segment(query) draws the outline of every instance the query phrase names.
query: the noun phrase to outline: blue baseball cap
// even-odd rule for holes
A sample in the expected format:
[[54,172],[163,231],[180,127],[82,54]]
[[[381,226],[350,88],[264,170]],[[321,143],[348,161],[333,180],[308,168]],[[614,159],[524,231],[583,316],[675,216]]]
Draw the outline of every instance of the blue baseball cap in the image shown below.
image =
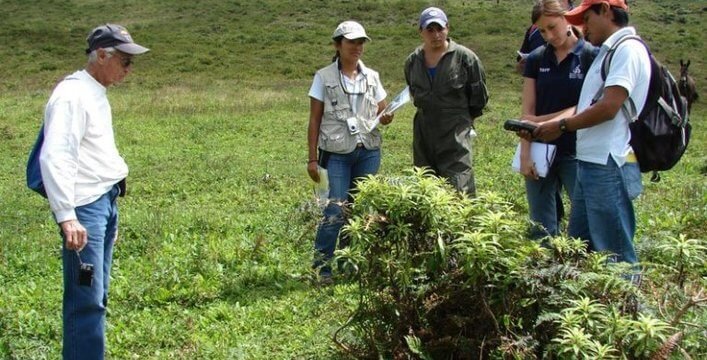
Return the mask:
[[88,47],[85,52],[88,54],[99,48],[106,48],[113,47],[126,54],[135,55],[142,54],[150,50],[149,49],[135,43],[125,27],[115,24],[104,24],[93,29],[87,38]]
[[420,15],[419,24],[421,29],[427,28],[430,24],[435,23],[439,24],[441,27],[446,28],[448,21],[447,17],[443,10],[436,7],[429,7],[422,11]]

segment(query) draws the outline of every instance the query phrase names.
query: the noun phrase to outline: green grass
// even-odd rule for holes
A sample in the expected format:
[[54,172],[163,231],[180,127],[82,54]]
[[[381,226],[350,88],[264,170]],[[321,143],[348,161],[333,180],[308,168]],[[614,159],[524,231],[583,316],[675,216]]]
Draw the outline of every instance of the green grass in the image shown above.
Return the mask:
[[[308,105],[307,93],[313,73],[332,58],[330,35],[338,22],[353,18],[363,23],[373,41],[367,45],[364,62],[378,71],[391,96],[403,87],[402,62],[419,42],[415,21],[427,1],[168,1],[0,1],[0,158],[0,320],[0,358],[58,358],[61,344],[61,280],[60,241],[45,200],[25,189],[24,166],[52,87],[61,77],[84,66],[85,34],[98,23],[114,22],[126,25],[135,39],[153,51],[136,59],[134,71],[125,83],[110,90],[118,146],[130,167],[129,196],[121,200],[121,237],[116,249],[107,332],[110,358],[202,359],[229,358],[275,359],[340,357],[329,337],[342,324],[355,303],[354,288],[346,284],[320,290],[306,282],[317,214],[313,208],[312,185],[305,172]],[[683,160],[658,183],[645,182],[644,194],[636,203],[639,247],[656,242],[669,233],[707,239],[707,138],[704,131],[705,47],[702,23],[704,5],[699,1],[632,1],[632,20],[657,54],[677,75],[679,58],[690,58],[692,74],[703,97],[693,108],[693,140]],[[501,129],[501,121],[519,115],[521,78],[513,72],[514,59],[529,17],[529,1],[437,1],[450,17],[452,38],[476,51],[486,67],[491,99],[485,115],[477,121],[479,136],[475,144],[475,169],[479,191],[498,191],[525,213],[526,206],[521,178],[510,171],[510,160],[517,138]],[[411,106],[399,111],[392,125],[385,129],[382,174],[397,174],[411,165]]]

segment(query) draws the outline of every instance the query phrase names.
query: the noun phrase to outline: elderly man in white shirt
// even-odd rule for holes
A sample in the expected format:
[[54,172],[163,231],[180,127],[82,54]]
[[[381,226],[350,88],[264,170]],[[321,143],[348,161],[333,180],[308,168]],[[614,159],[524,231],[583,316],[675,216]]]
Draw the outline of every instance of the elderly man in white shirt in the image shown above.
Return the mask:
[[[589,70],[581,92],[576,114],[570,117],[542,123],[534,132],[534,136],[544,140],[554,139],[565,131],[577,131],[577,144],[578,174],[568,232],[570,236],[578,237],[588,241],[590,250],[611,252],[615,260],[631,263],[638,261],[633,244],[635,229],[635,215],[627,187],[627,179],[622,170],[631,154],[629,124],[630,120],[620,110],[624,102],[632,102],[636,109],[636,113],[640,113],[646,101],[651,70],[649,54],[640,41],[625,41],[616,48],[605,81],[601,75],[601,67],[608,50],[624,36],[636,34],[635,29],[628,26],[628,7],[625,0],[583,0],[580,5],[565,15],[569,22],[578,25],[584,24],[584,33],[591,43],[602,48]],[[594,97],[603,87],[603,96],[595,103],[591,103]]]
[[128,168],[116,147],[113,133],[111,108],[106,95],[106,88],[123,80],[131,70],[132,57],[150,50],[135,43],[125,28],[114,24],[106,24],[93,29],[88,37],[88,60],[86,68],[68,76],[56,86],[45,108],[44,125],[44,140],[39,157],[42,179],[53,215],[60,228],[63,239],[63,271],[64,285],[63,308],[63,359],[103,359],[105,351],[105,316],[113,246],[118,230],[118,210],[116,198],[124,192]]

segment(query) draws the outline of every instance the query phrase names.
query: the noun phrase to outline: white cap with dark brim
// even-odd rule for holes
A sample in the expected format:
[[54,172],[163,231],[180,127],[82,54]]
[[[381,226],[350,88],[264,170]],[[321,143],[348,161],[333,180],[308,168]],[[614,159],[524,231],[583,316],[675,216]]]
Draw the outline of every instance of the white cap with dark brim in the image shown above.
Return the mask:
[[333,34],[332,39],[335,39],[342,36],[350,40],[360,39],[363,38],[369,41],[371,40],[366,33],[362,25],[357,22],[353,21],[344,21],[338,25]]

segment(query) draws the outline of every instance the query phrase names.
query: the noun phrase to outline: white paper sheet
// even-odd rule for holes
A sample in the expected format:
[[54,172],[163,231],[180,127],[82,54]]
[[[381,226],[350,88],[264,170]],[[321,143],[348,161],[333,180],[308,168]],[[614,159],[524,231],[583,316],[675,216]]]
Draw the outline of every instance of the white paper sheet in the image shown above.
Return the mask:
[[[556,146],[552,144],[548,144],[536,142],[531,142],[530,154],[535,166],[537,172],[540,177],[546,177],[548,173],[549,169],[553,162],[556,152]],[[517,172],[520,172],[520,157],[521,145],[519,142],[512,163],[512,169]]]
[[380,122],[380,118],[384,115],[393,113],[411,100],[410,93],[407,85],[399,94],[395,96],[391,102],[387,104],[383,111],[380,112],[376,118],[369,122],[363,122],[364,130],[368,132],[372,131]]

